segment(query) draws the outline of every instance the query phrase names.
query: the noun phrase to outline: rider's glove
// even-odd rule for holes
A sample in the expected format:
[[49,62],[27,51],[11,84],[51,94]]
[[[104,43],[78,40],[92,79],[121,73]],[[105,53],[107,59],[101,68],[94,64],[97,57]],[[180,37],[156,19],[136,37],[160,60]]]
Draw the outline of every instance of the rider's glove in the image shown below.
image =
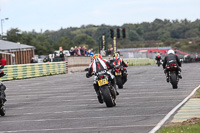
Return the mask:
[[86,77],[89,78],[90,78],[90,74],[88,73],[86,73]]

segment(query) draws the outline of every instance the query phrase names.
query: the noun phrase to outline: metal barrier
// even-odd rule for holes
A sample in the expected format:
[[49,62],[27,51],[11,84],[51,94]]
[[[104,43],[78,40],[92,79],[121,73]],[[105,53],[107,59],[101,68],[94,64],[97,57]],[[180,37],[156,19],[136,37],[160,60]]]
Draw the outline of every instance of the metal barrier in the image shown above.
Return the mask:
[[4,77],[0,78],[1,82],[3,80],[7,80],[20,79],[36,77],[43,76],[59,74],[66,73],[67,65],[66,67],[67,63],[65,62],[52,62],[48,63],[39,63],[31,64],[13,65],[9,65],[5,66],[3,70],[6,75]]

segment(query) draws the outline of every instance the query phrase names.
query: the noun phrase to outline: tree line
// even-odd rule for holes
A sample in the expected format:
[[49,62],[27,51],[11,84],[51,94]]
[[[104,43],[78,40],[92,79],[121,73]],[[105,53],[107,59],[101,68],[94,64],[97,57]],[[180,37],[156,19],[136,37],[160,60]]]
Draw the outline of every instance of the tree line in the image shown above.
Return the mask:
[[196,52],[200,51],[200,19],[198,19],[192,22],[192,21],[186,19],[182,20],[172,20],[172,21],[165,19],[166,20],[156,19],[152,22],[144,22],[136,24],[124,24],[121,26],[112,26],[103,24],[98,26],[90,24],[91,25],[83,25],[80,27],[76,27],[62,28],[57,31],[53,31],[47,30],[43,32],[39,33],[34,31],[35,30],[29,31],[22,31],[17,28],[11,28],[7,33],[7,37],[6,37],[8,41],[16,42],[20,42],[22,44],[30,45],[36,47],[35,53],[39,55],[46,55],[56,50],[62,45],[63,49],[70,50],[71,47],[77,46],[81,46],[85,45],[88,48],[93,48],[98,52],[99,46],[102,42],[101,37],[105,34],[106,44],[107,49],[112,47],[112,39],[110,36],[110,29],[114,30],[115,37],[117,34],[116,30],[124,28],[126,29],[126,38],[117,38],[117,48],[126,48],[149,47],[158,47],[167,46],[176,47],[181,50],[191,51],[192,52]]

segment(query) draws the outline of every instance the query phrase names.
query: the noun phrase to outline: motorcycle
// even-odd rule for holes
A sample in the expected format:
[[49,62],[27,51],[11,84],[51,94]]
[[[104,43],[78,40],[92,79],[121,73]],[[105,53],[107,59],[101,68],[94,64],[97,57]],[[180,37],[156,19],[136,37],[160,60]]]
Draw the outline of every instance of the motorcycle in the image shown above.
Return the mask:
[[179,78],[178,75],[178,70],[176,69],[178,69],[176,64],[169,64],[171,65],[167,65],[168,75],[169,73],[169,81],[171,84],[173,88],[173,89],[177,89],[178,87]]
[[117,84],[119,89],[122,89],[123,87],[124,82],[125,84],[125,78],[124,80],[122,74],[123,70],[123,66],[118,65],[114,65],[113,73],[115,76],[116,80],[116,84]]
[[162,65],[161,60],[157,60],[157,63],[155,63],[159,66],[157,67],[160,67],[161,63]]
[[[95,81],[97,84],[100,92],[100,96],[103,101],[103,103],[104,101],[107,107],[112,107],[116,106],[116,91],[113,86],[112,87],[111,81],[108,80],[109,78],[107,71],[108,70],[105,70],[100,72],[94,73],[91,75],[95,75]],[[88,68],[84,70],[86,71],[90,70],[88,69]]]
[[[5,98],[5,94],[1,91],[3,91],[2,88],[3,90],[5,86],[1,83],[3,82],[0,82],[0,88],[1,86],[0,91],[0,114],[1,116],[5,116],[5,111],[6,113],[5,106],[5,102],[3,98],[4,96]],[[0,77],[6,76],[5,75],[5,74],[1,74]],[[4,67],[5,66],[1,66],[0,69],[3,69]]]

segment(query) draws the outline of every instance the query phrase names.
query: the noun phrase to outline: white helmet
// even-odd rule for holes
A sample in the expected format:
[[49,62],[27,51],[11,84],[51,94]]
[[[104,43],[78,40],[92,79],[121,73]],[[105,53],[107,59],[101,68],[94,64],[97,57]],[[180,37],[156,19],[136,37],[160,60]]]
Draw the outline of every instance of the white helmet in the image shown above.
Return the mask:
[[175,54],[174,50],[170,49],[168,52],[168,54]]

